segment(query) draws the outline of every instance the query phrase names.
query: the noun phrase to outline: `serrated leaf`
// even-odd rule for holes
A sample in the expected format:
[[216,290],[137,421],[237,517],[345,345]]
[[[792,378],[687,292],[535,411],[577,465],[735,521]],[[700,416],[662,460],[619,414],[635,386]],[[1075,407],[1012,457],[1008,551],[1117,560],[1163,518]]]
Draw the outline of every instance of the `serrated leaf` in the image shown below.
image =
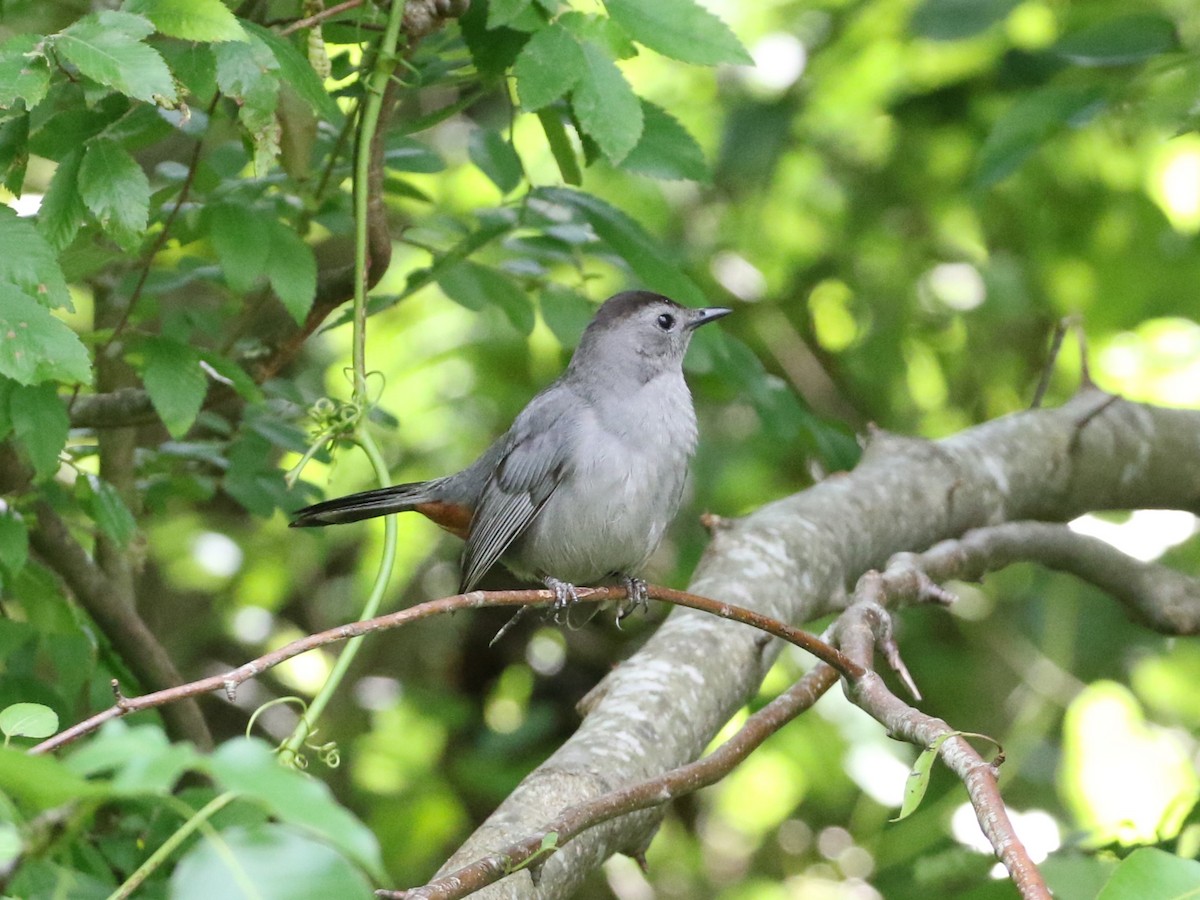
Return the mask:
[[511,23],[530,7],[532,0],[490,0],[487,5],[487,28],[491,30]]
[[53,38],[55,51],[78,68],[81,73],[92,80],[139,100],[174,104],[177,99],[176,90],[169,70],[161,56],[140,40],[155,31],[153,25],[144,17],[125,12],[106,10],[83,18]]
[[470,4],[466,12],[459,20],[462,36],[469,50],[479,74],[489,77],[501,76],[511,65],[529,37],[527,33],[503,26],[489,29],[487,21],[487,4],[480,2]]
[[86,145],[77,180],[81,198],[90,211],[96,216],[101,227],[127,250],[136,246],[147,226],[150,197],[150,185],[145,173],[128,152],[115,141],[105,138],[95,138]]
[[550,24],[533,35],[518,56],[513,68],[522,107],[527,110],[535,111],[563,96],[578,83],[585,60],[579,43],[568,30],[557,24]]
[[476,129],[470,134],[468,151],[470,158],[499,189],[504,194],[510,193],[520,184],[524,174],[520,160],[511,143],[499,132],[488,129]]
[[178,439],[184,436],[198,415],[207,392],[208,384],[197,353],[192,347],[175,340],[160,337],[147,340],[142,346],[144,360],[142,372],[143,380],[151,401],[171,436]]
[[0,566],[10,575],[15,574],[23,568],[28,558],[28,528],[24,522],[10,512],[0,515]]
[[665,110],[647,101],[641,100],[644,122],[642,138],[621,163],[621,168],[659,179],[671,180],[688,179],[706,183],[710,176],[702,150],[687,129]]
[[267,276],[272,287],[287,310],[298,323],[303,323],[312,305],[316,292],[317,268],[312,249],[294,232],[281,223],[274,222],[270,234],[270,250],[267,262]]
[[236,293],[245,294],[252,290],[266,274],[269,246],[261,237],[274,221],[252,210],[230,204],[215,204],[206,210],[209,237],[229,287]]
[[590,14],[575,10],[568,10],[556,19],[557,24],[561,25],[581,43],[594,42],[607,50],[611,58],[619,60],[629,59],[638,56],[638,49],[624,29],[609,17],[596,14]]
[[78,149],[68,153],[58,164],[37,215],[37,228],[54,250],[62,250],[73,240],[87,213],[87,208],[83,201],[78,188],[78,175],[84,152]]
[[78,337],[66,324],[52,315],[49,311],[13,285],[0,283],[0,373],[23,385],[32,385],[52,379],[68,383],[89,381],[91,373],[89,355]]
[[496,269],[468,261],[464,261],[438,274],[438,283],[449,297],[469,309],[479,311],[491,304],[499,306],[512,324],[524,335],[531,333],[536,320],[529,296],[509,277]]
[[236,17],[220,0],[127,0],[123,8],[127,12],[141,14],[148,18],[160,33],[180,39],[203,42],[245,41],[247,37]]
[[58,717],[54,710],[41,704],[24,702],[12,704],[0,711],[0,730],[7,738],[20,737],[40,739],[54,734],[58,729]]
[[1179,39],[1174,22],[1160,15],[1150,14],[1131,14],[1102,20],[1064,36],[1053,48],[1054,53],[1079,65],[1090,66],[1120,66],[1142,61],[1179,48]]
[[323,81],[316,74],[306,58],[290,41],[255,23],[245,22],[246,30],[259,39],[270,49],[278,64],[280,78],[287,83],[323,118],[332,122],[341,122],[344,116],[333,97],[326,91]]
[[753,64],[753,59],[725,23],[693,0],[656,0],[652,4],[637,0],[605,0],[605,5],[612,19],[618,24],[637,42],[665,56],[685,62],[703,65],[715,65],[721,63]]
[[0,247],[4,248],[0,256],[0,283],[9,283],[18,287],[27,295],[49,308],[63,308],[74,311],[66,281],[54,251],[39,233],[31,220],[18,217],[9,207],[0,204]]
[[9,117],[0,123],[0,177],[5,188],[11,193],[18,196],[22,193],[29,159],[30,114],[26,113]]
[[9,412],[15,436],[18,442],[24,449],[35,471],[37,481],[52,477],[59,469],[58,456],[65,446],[69,430],[69,419],[66,408],[52,384],[41,384],[34,386],[19,386],[12,390],[9,399]]
[[19,35],[0,44],[0,109],[9,109],[19,101],[23,101],[28,111],[36,106],[45,98],[50,82],[50,65],[40,46],[46,39],[39,35]]
[[254,166],[257,174],[264,175],[278,154],[280,143],[280,127],[275,114],[278,103],[280,82],[275,73],[279,70],[280,64],[268,45],[254,34],[248,32],[248,40],[244,42],[227,42],[215,45],[213,51],[216,61],[216,81],[223,93],[240,101],[238,118],[249,134],[255,149]]
[[94,475],[81,473],[76,479],[83,489],[85,509],[100,530],[119,547],[125,547],[137,530],[136,520],[114,486]]
[[643,131],[643,118],[640,102],[621,72],[603,49],[594,43],[586,42],[582,47],[585,63],[580,73],[580,79],[572,94],[572,108],[583,131],[594,139],[606,157],[614,164],[619,164],[637,144]]
[[621,211],[594,196],[565,188],[542,188],[534,196],[574,209],[585,218],[600,239],[629,266],[647,287],[686,305],[701,306],[705,301],[704,294],[694,282],[683,273],[657,241],[634,220]]

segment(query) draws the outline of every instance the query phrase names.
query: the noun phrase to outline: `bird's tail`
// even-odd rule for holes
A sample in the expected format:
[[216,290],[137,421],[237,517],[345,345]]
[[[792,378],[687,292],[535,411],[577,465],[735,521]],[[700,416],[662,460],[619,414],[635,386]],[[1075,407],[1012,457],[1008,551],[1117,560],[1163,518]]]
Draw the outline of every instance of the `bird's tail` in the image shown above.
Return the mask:
[[387,487],[349,495],[321,502],[298,510],[289,527],[313,527],[354,522],[359,520],[412,510],[434,501],[430,488],[436,482],[418,482]]

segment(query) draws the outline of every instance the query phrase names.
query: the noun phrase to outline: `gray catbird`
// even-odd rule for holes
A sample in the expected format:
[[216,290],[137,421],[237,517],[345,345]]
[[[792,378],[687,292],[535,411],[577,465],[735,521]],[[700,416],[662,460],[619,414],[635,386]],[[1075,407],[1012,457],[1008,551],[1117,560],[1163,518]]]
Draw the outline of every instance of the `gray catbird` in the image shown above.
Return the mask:
[[678,506],[697,437],[695,413],[681,367],[693,330],[730,313],[726,308],[688,309],[658,294],[636,291],[617,294],[603,303],[585,331],[565,373],[526,405],[509,430],[467,468],[448,477],[363,492],[312,505],[296,512],[292,527],[325,526],[414,509],[466,541],[460,591],[469,591],[498,560],[523,579],[539,579],[554,591],[560,608],[576,597],[573,585],[620,577],[625,582],[631,600],[644,602],[645,586],[636,576],[660,542]]

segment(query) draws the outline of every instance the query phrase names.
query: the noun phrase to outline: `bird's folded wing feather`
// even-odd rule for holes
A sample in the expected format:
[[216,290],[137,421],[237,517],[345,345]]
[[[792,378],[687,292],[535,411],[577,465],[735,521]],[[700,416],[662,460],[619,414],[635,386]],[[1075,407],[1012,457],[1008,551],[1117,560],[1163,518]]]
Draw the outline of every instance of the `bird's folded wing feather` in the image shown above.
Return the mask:
[[461,591],[471,590],[478,581],[501,557],[508,548],[529,526],[561,482],[567,466],[574,430],[571,426],[571,396],[561,392],[540,394],[519,416],[509,433],[509,445],[485,487],[474,515],[464,555]]

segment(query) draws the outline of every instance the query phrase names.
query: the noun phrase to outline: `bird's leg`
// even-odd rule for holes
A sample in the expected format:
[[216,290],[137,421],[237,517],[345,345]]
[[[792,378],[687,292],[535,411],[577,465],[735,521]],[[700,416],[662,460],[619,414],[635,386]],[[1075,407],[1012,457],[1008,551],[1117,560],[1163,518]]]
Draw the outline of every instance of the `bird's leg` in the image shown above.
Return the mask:
[[555,596],[553,607],[557,612],[567,609],[570,605],[580,602],[575,586],[571,583],[565,582],[551,576],[546,576],[542,579],[546,587],[554,592]]
[[642,579],[622,573],[614,573],[622,580],[627,592],[627,601],[619,607],[616,622],[619,628],[624,619],[638,609],[649,612],[647,583]]

